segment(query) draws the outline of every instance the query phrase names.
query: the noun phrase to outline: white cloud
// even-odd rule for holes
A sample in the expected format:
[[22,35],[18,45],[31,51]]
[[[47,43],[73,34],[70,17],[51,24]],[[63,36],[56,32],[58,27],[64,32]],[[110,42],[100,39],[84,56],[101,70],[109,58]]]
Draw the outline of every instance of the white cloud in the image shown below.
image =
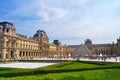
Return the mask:
[[117,13],[115,13],[119,10],[120,6],[120,2],[116,0],[114,1],[110,0],[104,1],[106,0],[92,0],[94,1],[86,0],[72,0],[74,1],[66,0],[37,0],[35,3],[34,0],[33,0],[32,4],[28,3],[27,7],[26,4],[26,3],[22,5],[16,10],[9,14],[11,15],[24,16],[33,16],[41,18],[38,20],[32,20],[24,21],[22,26],[23,26],[21,30],[24,29],[26,29],[25,33],[30,33],[27,31],[28,27],[31,27],[31,30],[29,30],[31,33],[40,28],[45,29],[50,37],[50,39],[56,39],[56,38],[60,39],[63,37],[76,37],[78,38],[85,37],[81,39],[83,40],[78,39],[74,40],[70,40],[66,38],[66,40],[62,40],[62,42],[66,42],[72,44],[74,44],[74,42],[80,44],[85,38],[89,38],[93,39],[96,43],[100,41],[100,39],[105,39],[100,42],[114,41],[112,40],[114,39],[115,41],[115,37],[119,36],[120,32],[119,33],[120,25],[120,15]]
[[86,4],[89,0],[77,0],[78,4],[82,5]]
[[43,21],[47,21],[56,20],[60,19],[66,16],[67,12],[68,11],[60,8],[52,8],[45,5],[40,7],[42,7],[42,9],[40,10],[38,10],[37,15],[41,17],[42,17]]

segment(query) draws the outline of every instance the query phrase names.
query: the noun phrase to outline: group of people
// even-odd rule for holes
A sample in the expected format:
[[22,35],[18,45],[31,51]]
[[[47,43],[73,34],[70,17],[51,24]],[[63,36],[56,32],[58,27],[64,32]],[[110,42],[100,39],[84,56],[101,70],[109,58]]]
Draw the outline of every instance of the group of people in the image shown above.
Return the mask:
[[88,60],[97,61],[105,61],[116,62],[120,62],[120,57],[118,56],[113,56],[101,55],[103,56],[98,55],[96,56],[78,56],[73,59],[82,60],[86,60],[90,61]]

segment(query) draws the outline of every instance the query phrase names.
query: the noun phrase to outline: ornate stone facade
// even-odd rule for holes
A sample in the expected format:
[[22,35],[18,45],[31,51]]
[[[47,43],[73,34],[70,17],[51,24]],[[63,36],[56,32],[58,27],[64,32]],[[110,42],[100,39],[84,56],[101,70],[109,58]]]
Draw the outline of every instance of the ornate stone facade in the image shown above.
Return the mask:
[[[76,50],[76,49],[80,47],[80,45],[70,45],[68,46],[64,45],[63,46],[59,40],[54,40],[53,43],[49,43],[49,39],[45,31],[41,30],[39,30],[35,33],[33,37],[28,37],[24,35],[16,33],[16,30],[13,24],[9,22],[0,22],[0,59],[7,60],[15,60],[32,59],[48,58],[52,58],[55,57],[59,58],[64,57],[62,58],[69,57],[69,54]],[[118,40],[117,38],[117,43],[107,44],[93,44],[91,40],[89,39],[86,40],[84,45],[86,45],[86,46],[93,54],[94,55],[106,54],[107,55],[120,55],[120,37]]]
[[110,44],[93,44],[91,40],[89,39],[88,38],[85,42],[85,45],[92,51],[93,55],[101,55],[99,54],[108,55],[113,55],[120,56],[120,37],[118,40],[117,38],[117,43],[114,43],[114,42]]
[[[56,44],[55,42],[53,43],[49,43],[49,39],[45,31],[41,30],[39,30],[35,33],[33,37],[28,38],[27,36],[20,34],[16,33],[16,30],[13,24],[9,22],[0,22],[0,59],[7,60],[12,60],[17,59],[15,60],[26,59],[36,59],[52,57],[56,56],[59,57],[67,57],[69,53],[70,53],[76,49],[74,48],[73,48],[61,45],[60,43]],[[57,40],[56,42],[58,42]]]

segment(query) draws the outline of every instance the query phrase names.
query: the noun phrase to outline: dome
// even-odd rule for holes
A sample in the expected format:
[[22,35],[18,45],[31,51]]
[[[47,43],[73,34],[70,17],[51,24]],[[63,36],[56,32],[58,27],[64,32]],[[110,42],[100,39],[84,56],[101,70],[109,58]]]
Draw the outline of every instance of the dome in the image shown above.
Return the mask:
[[46,32],[42,30],[38,30],[34,35],[33,37],[47,37]]
[[61,45],[61,42],[59,40],[55,40],[54,39],[53,44],[57,45]]
[[93,42],[89,39],[85,40],[85,43],[91,43]]

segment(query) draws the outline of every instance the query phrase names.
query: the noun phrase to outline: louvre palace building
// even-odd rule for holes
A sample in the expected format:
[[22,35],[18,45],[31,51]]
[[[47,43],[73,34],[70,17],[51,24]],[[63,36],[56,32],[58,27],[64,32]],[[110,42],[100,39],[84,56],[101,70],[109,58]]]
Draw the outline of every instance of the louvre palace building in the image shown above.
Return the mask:
[[[54,40],[53,43],[49,43],[49,39],[45,31],[41,30],[37,30],[33,37],[28,37],[25,35],[20,34],[16,33],[16,30],[13,24],[5,21],[6,22],[0,22],[0,59],[5,60],[24,60],[30,59],[28,60],[44,58],[59,57],[68,57],[68,55],[73,53],[76,49],[77,49],[82,45],[62,45],[60,41],[58,40]],[[117,43],[105,44],[93,44],[91,40],[89,39],[86,40],[84,44],[84,46],[92,52],[92,55],[97,55],[102,54],[111,55],[115,54],[116,55],[120,55],[120,37],[118,40],[117,38]]]

